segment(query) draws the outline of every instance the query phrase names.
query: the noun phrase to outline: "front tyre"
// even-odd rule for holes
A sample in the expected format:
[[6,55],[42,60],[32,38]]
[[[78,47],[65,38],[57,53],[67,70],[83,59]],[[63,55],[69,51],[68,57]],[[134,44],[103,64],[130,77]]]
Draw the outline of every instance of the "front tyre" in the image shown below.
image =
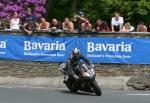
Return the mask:
[[69,82],[65,83],[67,87],[71,92],[76,93],[78,90],[77,84],[73,82]]
[[93,90],[97,96],[101,96],[102,94],[102,92],[97,82],[96,81],[95,79],[92,84],[93,84]]

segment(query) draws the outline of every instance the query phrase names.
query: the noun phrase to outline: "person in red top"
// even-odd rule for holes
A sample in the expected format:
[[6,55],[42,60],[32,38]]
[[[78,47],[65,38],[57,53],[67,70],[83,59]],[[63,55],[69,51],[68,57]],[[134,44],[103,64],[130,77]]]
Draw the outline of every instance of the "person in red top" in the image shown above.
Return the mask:
[[92,30],[92,26],[90,22],[88,21],[90,20],[86,20],[85,22],[81,24],[81,32],[87,33],[85,32],[91,32]]
[[103,19],[97,19],[96,26],[96,31],[99,32],[109,32],[110,30],[106,22],[104,21],[101,20]]

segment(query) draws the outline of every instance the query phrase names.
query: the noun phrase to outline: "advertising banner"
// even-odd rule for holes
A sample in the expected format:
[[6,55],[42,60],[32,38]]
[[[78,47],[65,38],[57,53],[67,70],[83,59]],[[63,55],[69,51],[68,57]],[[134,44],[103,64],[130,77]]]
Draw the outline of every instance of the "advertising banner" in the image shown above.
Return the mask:
[[81,50],[82,54],[83,54],[89,58],[93,63],[114,63],[131,64],[150,64],[150,38],[106,38],[94,38],[90,37],[92,38],[78,38],[78,46]]
[[41,37],[37,36],[33,37],[29,36],[20,36],[0,35],[0,58],[12,59],[17,60],[26,60],[39,61],[43,61],[60,62],[65,62],[70,54],[73,48],[75,48],[76,44],[76,40],[73,38],[65,38],[47,37]]
[[23,60],[40,61],[57,62],[66,62],[71,53],[72,50],[76,47],[78,47],[83,55],[87,57],[92,63],[112,63],[133,64],[150,64],[150,38],[115,38],[105,37],[99,38],[90,37],[85,38],[79,37],[53,37],[33,36],[27,36],[19,35],[21,36],[15,35],[17,36],[7,35],[0,35],[0,58],[2,59]]

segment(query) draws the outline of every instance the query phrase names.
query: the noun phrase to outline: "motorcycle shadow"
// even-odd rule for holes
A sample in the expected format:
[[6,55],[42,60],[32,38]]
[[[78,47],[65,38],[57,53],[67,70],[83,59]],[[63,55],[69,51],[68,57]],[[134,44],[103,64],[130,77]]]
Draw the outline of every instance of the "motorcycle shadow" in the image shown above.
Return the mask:
[[77,95],[88,96],[97,96],[95,94],[86,92],[79,91],[74,93],[68,90],[57,90],[60,92],[64,94],[66,94],[71,95],[69,94],[73,95]]

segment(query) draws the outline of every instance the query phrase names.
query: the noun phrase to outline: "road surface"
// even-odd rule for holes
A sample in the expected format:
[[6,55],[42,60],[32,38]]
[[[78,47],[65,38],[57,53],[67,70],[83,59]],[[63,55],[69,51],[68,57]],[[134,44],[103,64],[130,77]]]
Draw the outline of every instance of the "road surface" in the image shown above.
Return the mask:
[[66,89],[60,89],[44,88],[40,88],[22,87],[11,87],[3,86],[5,87],[0,87],[0,103],[150,103],[150,91],[130,91],[112,90],[103,90],[103,95],[101,96],[96,96],[92,94],[88,94],[86,93],[80,92],[76,94],[71,93]]

